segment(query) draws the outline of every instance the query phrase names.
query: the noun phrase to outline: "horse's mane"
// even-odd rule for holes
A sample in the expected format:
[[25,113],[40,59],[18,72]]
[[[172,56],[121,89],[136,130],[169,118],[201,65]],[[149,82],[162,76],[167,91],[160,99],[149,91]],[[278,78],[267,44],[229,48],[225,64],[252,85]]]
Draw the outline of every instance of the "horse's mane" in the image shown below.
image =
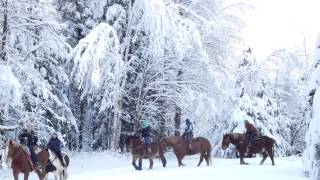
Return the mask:
[[20,148],[18,147],[22,148],[22,145],[18,143],[13,140],[9,140],[7,143],[7,147],[10,143],[13,147],[18,148]]

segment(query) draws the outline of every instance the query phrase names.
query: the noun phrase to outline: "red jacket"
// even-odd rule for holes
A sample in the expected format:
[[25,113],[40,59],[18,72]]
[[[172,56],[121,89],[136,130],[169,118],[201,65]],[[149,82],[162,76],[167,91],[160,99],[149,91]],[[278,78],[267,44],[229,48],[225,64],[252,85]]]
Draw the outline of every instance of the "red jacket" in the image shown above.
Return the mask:
[[248,123],[245,124],[246,130],[247,128],[246,134],[254,134],[255,133],[256,134],[257,133],[257,129],[252,125],[254,124]]

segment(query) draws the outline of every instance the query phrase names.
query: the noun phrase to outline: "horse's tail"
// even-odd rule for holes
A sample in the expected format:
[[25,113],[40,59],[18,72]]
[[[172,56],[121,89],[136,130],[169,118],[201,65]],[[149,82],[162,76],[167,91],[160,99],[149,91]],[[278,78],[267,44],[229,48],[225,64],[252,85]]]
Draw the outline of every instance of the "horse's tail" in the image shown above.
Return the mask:
[[276,141],[272,138],[271,137],[273,145],[272,148],[273,154],[274,152],[274,151],[275,146],[278,150],[279,146]]
[[210,143],[209,142],[209,147],[207,151],[207,156],[209,163],[209,165],[212,165],[212,161],[211,157],[212,147]]
[[[206,152],[206,156],[208,160],[210,166],[211,164],[212,166],[212,157],[211,159],[212,146],[209,140],[205,138],[203,138],[208,147]],[[199,136],[199,141],[201,139]]]

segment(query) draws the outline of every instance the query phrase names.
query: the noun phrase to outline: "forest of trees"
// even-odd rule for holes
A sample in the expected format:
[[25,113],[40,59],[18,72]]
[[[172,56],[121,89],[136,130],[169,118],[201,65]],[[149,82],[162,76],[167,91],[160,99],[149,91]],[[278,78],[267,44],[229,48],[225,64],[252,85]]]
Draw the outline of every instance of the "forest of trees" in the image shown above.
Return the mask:
[[[143,119],[151,120],[156,138],[180,133],[184,127],[184,119],[189,118],[194,122],[194,134],[208,137],[214,145],[214,152],[219,152],[222,135],[228,132],[244,132],[243,121],[247,119],[255,124],[261,133],[275,138],[278,146],[275,150],[278,155],[286,155],[301,154],[306,147],[305,138],[309,122],[315,115],[315,98],[319,99],[315,90],[319,87],[316,75],[312,76],[311,65],[314,60],[301,46],[296,49],[277,49],[265,59],[256,59],[253,48],[242,48],[243,53],[238,53],[241,46],[241,30],[244,25],[242,17],[234,11],[245,11],[245,6],[241,4],[230,5],[218,0],[156,0],[53,0],[49,1],[33,0],[0,0],[0,88],[0,123],[1,147],[7,139],[15,138],[28,123],[32,123],[43,144],[47,142],[50,133],[57,130],[69,150],[95,150],[118,149],[121,135],[135,132]],[[311,137],[307,137],[307,143],[315,144]],[[309,84],[310,77],[314,83],[310,91]],[[309,134],[314,132],[310,126]],[[313,123],[316,129],[318,124]]]

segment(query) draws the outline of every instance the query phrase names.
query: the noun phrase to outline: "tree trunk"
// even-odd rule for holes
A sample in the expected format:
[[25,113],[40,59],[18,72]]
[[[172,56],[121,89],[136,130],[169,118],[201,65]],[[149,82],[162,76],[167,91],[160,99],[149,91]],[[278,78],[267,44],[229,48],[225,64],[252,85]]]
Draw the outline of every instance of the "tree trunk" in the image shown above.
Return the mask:
[[175,136],[180,136],[180,131],[181,117],[181,109],[180,107],[176,107],[176,111],[174,120],[175,126]]
[[80,118],[79,133],[79,149],[82,149],[83,143],[83,128],[85,117],[84,113],[85,111],[85,100],[81,100],[80,109]]
[[8,28],[8,16],[7,12],[8,14],[7,8],[8,4],[7,0],[2,0],[2,7],[4,10],[3,19],[2,26],[3,24],[2,31],[2,39],[1,48],[0,57],[2,60],[3,61],[7,61],[6,50],[5,50],[7,38]]

